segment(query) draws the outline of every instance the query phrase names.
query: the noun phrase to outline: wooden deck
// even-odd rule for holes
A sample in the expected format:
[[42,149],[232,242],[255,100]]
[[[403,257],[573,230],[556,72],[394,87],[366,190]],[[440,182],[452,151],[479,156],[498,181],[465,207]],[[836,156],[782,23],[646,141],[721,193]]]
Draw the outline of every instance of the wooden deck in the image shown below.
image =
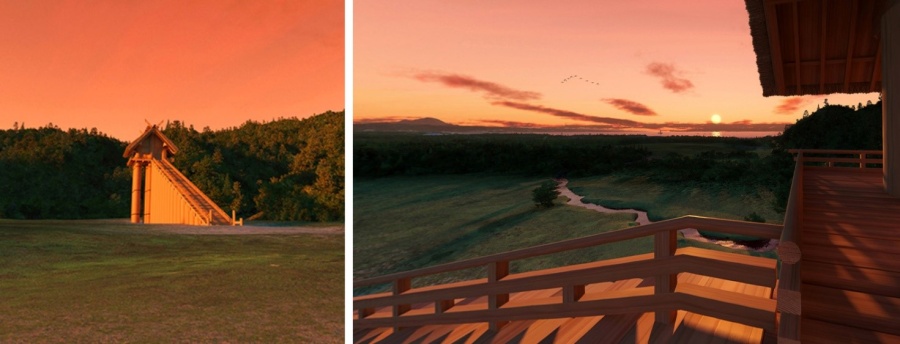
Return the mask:
[[828,168],[807,166],[804,170],[801,244],[802,260],[802,316],[801,325],[803,342],[818,343],[900,343],[900,199],[889,196],[883,190],[881,169]]
[[[390,328],[359,329],[354,332],[354,343],[606,343],[761,343],[764,333],[763,329],[684,311],[678,311],[674,325],[656,324],[652,313],[513,321],[504,326],[497,332],[489,331],[489,323],[434,325],[406,328],[396,332]],[[762,298],[771,298],[772,288],[714,278],[690,273],[681,273],[678,278],[679,286],[691,285],[712,288]],[[635,290],[642,287],[652,286],[653,282],[640,279],[630,279],[613,282],[591,284],[586,287],[586,295],[621,290]],[[558,288],[510,294],[510,303],[523,302],[562,297],[562,291]],[[456,300],[458,307],[486,308],[487,297]],[[417,304],[408,313],[432,312],[433,304]],[[391,311],[390,306],[377,310],[372,316],[387,316]]]

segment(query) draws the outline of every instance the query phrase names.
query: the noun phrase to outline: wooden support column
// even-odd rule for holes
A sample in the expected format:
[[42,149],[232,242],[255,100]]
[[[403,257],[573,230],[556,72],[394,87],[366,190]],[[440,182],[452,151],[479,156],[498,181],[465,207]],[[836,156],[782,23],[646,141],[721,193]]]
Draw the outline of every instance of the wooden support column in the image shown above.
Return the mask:
[[883,173],[886,192],[895,197],[900,197],[900,0],[888,0],[888,7],[881,19],[882,69],[882,95],[883,117],[883,148],[884,156]]
[[[509,275],[509,261],[501,261],[499,262],[495,262],[488,265],[488,283],[494,283]],[[491,294],[489,297],[489,310],[493,310],[498,309],[509,301],[509,294]],[[492,322],[488,325],[491,331],[497,331],[509,321],[498,321],[496,322]]]
[[135,161],[132,165],[133,173],[132,189],[131,212],[131,223],[139,223],[141,220],[141,199],[142,193],[141,186],[142,168],[141,163]]
[[[658,260],[671,258],[674,254],[677,247],[677,231],[671,230],[672,231],[661,232],[654,235],[654,259]],[[677,284],[677,274],[667,274],[654,276],[654,294],[665,294],[674,292]],[[660,324],[674,324],[678,310],[663,310],[656,312],[656,322]]]

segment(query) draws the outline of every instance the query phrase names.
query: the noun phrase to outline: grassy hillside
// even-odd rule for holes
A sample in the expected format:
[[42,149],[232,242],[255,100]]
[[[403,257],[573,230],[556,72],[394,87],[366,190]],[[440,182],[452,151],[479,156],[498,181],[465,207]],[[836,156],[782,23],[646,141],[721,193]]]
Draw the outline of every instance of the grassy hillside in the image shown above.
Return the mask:
[[343,343],[343,236],[295,235],[179,235],[147,230],[148,226],[130,225],[115,221],[0,221],[0,342],[306,342]]

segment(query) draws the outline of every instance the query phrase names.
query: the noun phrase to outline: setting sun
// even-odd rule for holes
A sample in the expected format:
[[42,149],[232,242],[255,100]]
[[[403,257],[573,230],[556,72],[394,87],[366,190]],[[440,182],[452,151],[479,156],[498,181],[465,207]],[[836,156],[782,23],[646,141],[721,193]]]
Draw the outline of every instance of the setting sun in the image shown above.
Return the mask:
[[717,124],[719,124],[720,123],[722,119],[720,115],[718,114],[713,114],[710,119],[712,123]]

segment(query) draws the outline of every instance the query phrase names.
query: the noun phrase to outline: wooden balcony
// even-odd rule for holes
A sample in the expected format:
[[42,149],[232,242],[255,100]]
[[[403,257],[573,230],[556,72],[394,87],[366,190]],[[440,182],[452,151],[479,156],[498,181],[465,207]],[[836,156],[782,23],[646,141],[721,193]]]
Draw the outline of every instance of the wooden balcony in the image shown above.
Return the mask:
[[[690,216],[504,253],[353,282],[355,288],[390,283],[392,292],[354,297],[354,343],[548,343],[652,343],[685,342],[696,343],[825,342],[900,342],[900,262],[900,200],[886,196],[881,187],[879,151],[796,151],[798,158],[784,226]],[[511,261],[642,237],[654,236],[654,253],[528,272],[510,273]],[[775,260],[695,248],[676,248],[676,232],[687,228],[780,239],[778,269]],[[413,288],[414,278],[476,267],[486,267],[486,277],[466,281]]]
[[880,151],[819,151],[804,150],[796,152],[802,189],[797,200],[800,232],[801,270],[802,317],[800,323],[802,341],[812,343],[900,343],[900,245],[900,199],[887,195],[883,188]]

